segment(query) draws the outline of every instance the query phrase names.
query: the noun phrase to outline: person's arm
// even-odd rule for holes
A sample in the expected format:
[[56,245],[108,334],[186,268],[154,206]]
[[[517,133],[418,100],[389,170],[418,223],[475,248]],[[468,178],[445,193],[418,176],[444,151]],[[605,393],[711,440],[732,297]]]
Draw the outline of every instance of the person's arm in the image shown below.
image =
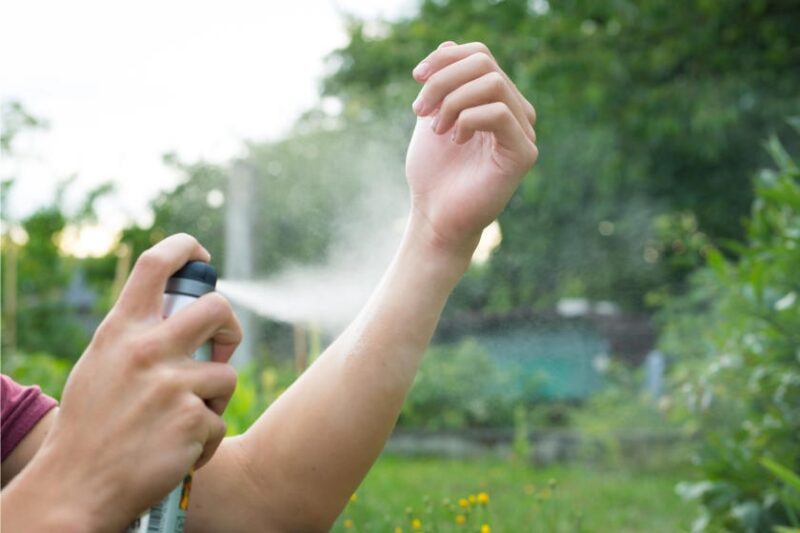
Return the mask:
[[424,84],[415,111],[420,117],[409,148],[406,170],[412,196],[412,208],[403,241],[390,267],[362,312],[337,340],[302,375],[242,436],[226,440],[207,467],[198,473],[188,515],[188,531],[327,531],[379,454],[392,429],[448,295],[466,269],[483,228],[497,217],[538,155],[533,130],[534,108],[523,98],[481,43],[458,46],[447,42],[415,69],[415,78]]
[[[224,436],[225,426],[220,416],[235,386],[236,374],[227,363],[242,333],[228,303],[219,295],[209,293],[164,321],[161,316],[162,298],[167,278],[189,260],[209,260],[208,254],[191,236],[175,235],[161,242],[140,257],[119,299],[100,327],[71,373],[64,390],[59,411],[44,417],[19,445],[23,447],[9,465],[20,471],[2,490],[1,530],[9,532],[93,531],[121,531],[134,518],[173,489],[193,465],[202,466],[211,457]],[[209,338],[214,342],[213,362],[194,362],[189,356]]]
[[2,463],[2,469],[0,473],[1,482],[3,487],[9,483],[32,459],[40,447],[50,429],[58,411],[58,407],[54,407],[47,412],[33,427],[17,445]]

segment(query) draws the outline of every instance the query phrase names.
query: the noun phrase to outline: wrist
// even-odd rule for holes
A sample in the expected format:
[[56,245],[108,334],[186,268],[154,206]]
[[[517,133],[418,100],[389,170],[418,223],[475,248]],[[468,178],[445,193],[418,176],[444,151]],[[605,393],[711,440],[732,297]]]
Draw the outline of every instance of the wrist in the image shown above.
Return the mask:
[[61,531],[65,533],[95,531],[100,530],[92,514],[85,509],[61,497],[60,491],[54,491],[54,485],[62,482],[52,478],[42,478],[35,473],[35,465],[31,462],[2,492],[2,530],[10,532],[28,532],[35,533],[42,532]]
[[109,530],[109,526],[120,522],[111,513],[116,507],[98,499],[106,493],[76,482],[69,475],[63,475],[65,466],[75,463],[74,459],[59,457],[50,450],[43,448],[38,452],[27,466],[2,492],[3,504],[6,510],[3,514],[3,527],[9,531],[37,531],[89,532]]
[[420,211],[412,206],[403,240],[403,244],[413,248],[423,261],[436,268],[454,274],[457,281],[469,267],[472,256],[480,240],[480,232],[474,235],[458,238],[443,235],[436,231],[429,219]]

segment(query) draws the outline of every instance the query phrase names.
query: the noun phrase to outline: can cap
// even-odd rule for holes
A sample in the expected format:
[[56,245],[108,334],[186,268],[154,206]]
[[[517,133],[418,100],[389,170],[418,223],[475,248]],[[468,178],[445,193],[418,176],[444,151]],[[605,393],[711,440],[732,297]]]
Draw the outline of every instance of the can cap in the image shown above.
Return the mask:
[[167,282],[166,293],[175,293],[198,297],[215,290],[217,279],[217,275],[216,271],[210,264],[200,261],[189,261],[171,276]]

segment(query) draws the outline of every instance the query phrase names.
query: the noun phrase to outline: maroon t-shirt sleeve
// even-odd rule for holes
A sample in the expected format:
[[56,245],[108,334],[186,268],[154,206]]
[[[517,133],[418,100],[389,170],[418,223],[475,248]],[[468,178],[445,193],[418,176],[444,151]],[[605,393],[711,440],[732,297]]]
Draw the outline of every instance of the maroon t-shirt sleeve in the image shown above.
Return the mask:
[[5,461],[6,458],[27,434],[49,410],[57,405],[56,401],[43,393],[38,386],[25,387],[18,384],[6,376],[0,373],[0,449],[1,461]]

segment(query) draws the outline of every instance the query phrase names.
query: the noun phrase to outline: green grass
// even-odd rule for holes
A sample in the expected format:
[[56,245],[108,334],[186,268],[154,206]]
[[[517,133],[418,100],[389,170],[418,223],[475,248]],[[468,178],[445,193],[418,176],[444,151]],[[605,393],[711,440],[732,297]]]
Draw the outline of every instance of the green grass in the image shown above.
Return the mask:
[[[687,531],[696,508],[681,501],[674,491],[675,484],[686,477],[684,471],[636,472],[629,469],[596,469],[580,465],[540,468],[494,459],[471,460],[411,459],[383,456],[376,464],[336,524],[334,532],[396,532],[398,527],[405,533],[414,531],[437,532],[462,531],[479,532],[482,524],[489,524],[492,532],[666,532]],[[486,491],[490,499],[488,505],[472,504],[469,513],[463,512],[457,500]],[[456,514],[465,514],[466,524],[456,525]],[[419,530],[412,529],[412,521],[415,517],[422,524]]]

